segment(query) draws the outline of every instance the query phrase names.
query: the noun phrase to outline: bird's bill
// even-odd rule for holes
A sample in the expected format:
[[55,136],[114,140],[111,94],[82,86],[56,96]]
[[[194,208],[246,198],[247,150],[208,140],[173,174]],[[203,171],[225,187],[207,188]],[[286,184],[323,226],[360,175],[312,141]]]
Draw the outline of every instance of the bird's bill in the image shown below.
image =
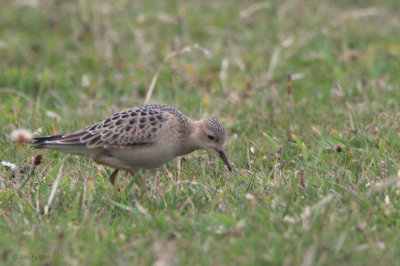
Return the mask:
[[232,167],[231,167],[227,158],[223,150],[219,150],[221,151],[217,151],[220,157],[226,165],[228,167],[229,171],[232,171]]

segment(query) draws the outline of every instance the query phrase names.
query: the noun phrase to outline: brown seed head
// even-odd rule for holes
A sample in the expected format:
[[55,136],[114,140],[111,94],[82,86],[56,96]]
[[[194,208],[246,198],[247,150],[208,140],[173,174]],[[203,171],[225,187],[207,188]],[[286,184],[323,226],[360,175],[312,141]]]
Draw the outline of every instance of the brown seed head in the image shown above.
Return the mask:
[[43,154],[38,154],[34,156],[32,160],[34,165],[37,166],[41,164],[43,160]]

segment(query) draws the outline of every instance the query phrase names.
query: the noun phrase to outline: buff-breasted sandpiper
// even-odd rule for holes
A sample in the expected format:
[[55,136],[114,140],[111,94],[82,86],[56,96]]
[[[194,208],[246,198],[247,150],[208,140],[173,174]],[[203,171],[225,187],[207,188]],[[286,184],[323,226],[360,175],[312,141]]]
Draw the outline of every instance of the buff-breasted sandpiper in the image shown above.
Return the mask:
[[163,165],[175,157],[190,153],[195,150],[202,149],[216,152],[231,171],[231,167],[223,149],[226,139],[226,130],[216,118],[207,118],[199,121],[195,121],[186,116],[178,110],[172,107],[164,105],[147,105],[139,107],[133,107],[114,114],[83,129],[70,134],[65,134],[33,138],[32,143],[34,148],[42,148],[51,149],[71,154],[89,156],[97,163],[115,168],[109,179],[114,184],[118,170],[135,171],[139,169],[152,169]]

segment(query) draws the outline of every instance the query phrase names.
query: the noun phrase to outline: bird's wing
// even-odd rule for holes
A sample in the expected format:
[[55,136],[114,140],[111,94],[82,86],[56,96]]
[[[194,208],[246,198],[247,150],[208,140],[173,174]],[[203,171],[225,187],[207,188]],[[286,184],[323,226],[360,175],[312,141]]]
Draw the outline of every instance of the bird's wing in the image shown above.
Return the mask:
[[123,111],[116,113],[81,130],[70,134],[34,138],[32,144],[37,148],[45,148],[46,146],[63,145],[84,145],[88,148],[99,148],[97,147],[109,148],[113,147],[118,148],[134,148],[140,146],[148,145],[154,143],[165,121],[165,111],[158,109],[145,107],[129,108]]

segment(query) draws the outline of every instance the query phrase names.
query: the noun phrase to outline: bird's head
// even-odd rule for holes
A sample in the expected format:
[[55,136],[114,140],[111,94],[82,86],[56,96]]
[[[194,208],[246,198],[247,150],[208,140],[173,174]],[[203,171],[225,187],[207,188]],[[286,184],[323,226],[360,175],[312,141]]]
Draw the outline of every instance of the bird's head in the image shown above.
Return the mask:
[[226,130],[217,119],[213,118],[207,118],[196,122],[194,133],[194,138],[198,147],[209,151],[213,151],[217,153],[227,166],[230,171],[232,169],[224,152],[223,147],[225,143],[226,139]]

